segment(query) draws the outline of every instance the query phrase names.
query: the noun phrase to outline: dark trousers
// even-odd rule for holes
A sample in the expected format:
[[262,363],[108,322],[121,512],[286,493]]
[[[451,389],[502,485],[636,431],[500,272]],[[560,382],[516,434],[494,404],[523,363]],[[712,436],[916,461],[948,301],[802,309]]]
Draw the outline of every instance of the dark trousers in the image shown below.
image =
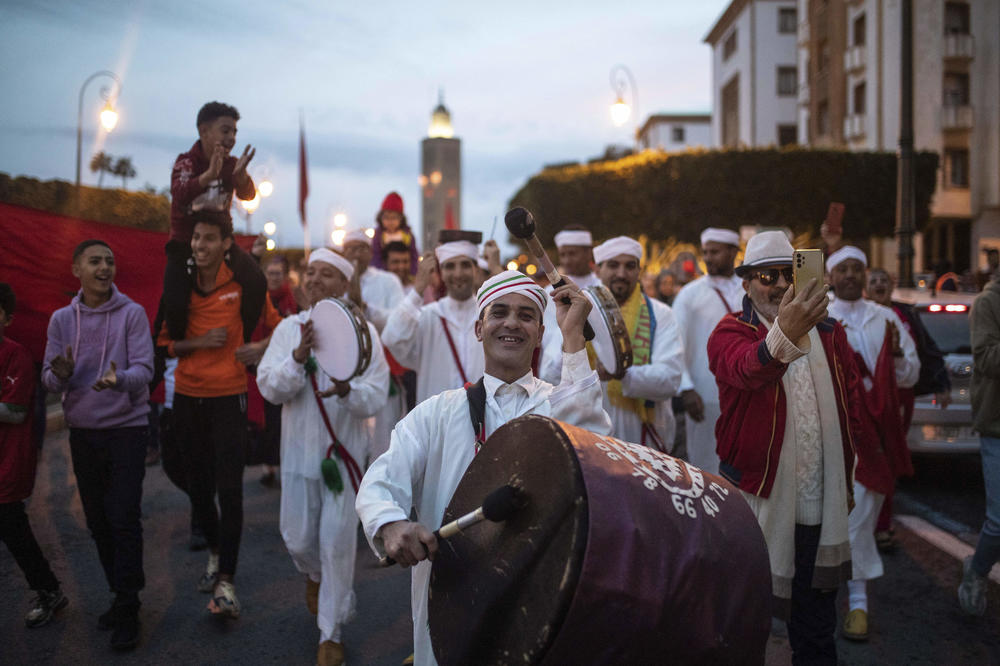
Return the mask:
[[[245,394],[207,398],[196,398],[175,393],[173,408],[173,415],[177,445],[188,469],[188,491],[192,504],[195,520],[202,529],[210,548],[219,552],[219,574],[235,575],[243,522],[242,489],[247,423],[246,410],[247,398]],[[218,509],[215,500],[216,493],[218,497]]]
[[30,589],[38,591],[53,591],[59,589],[59,582],[54,575],[33,534],[25,511],[23,500],[9,503],[0,503],[0,541],[4,542],[24,574]]
[[98,554],[110,588],[118,594],[136,593],[144,587],[143,544],[141,517],[142,486],[145,473],[145,457],[148,444],[148,426],[105,429],[70,428],[70,448],[75,476],[88,527],[98,549]]
[[264,404],[265,420],[265,429],[260,433],[261,441],[261,447],[262,463],[267,465],[276,466],[280,465],[280,446],[281,416],[282,406],[273,404],[265,400]]
[[795,529],[795,572],[792,583],[791,611],[788,626],[789,641],[792,649],[792,662],[795,666],[802,664],[838,664],[834,634],[836,627],[836,589],[824,590],[813,588],[812,583],[815,561],[820,539],[821,525],[808,526],[796,524]]
[[[172,239],[166,245],[167,264],[165,269],[162,301],[163,313],[169,337],[174,340],[183,340],[186,334],[189,300],[194,281],[194,265],[188,263],[191,258],[191,246]],[[264,300],[267,296],[266,280],[255,258],[233,242],[227,263],[233,272],[235,281],[242,286],[241,307],[244,341],[248,341],[257,324],[264,306]]]

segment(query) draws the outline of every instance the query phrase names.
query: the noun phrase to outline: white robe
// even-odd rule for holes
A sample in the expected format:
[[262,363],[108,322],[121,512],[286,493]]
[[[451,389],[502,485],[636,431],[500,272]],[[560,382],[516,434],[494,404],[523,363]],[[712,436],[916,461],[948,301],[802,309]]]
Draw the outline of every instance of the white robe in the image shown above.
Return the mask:
[[[404,295],[402,286],[397,276],[387,271],[370,266],[360,277],[361,296],[366,305],[366,315],[369,320],[381,334],[391,312],[402,302]],[[391,395],[387,395],[385,404],[375,415],[370,424],[371,431],[369,451],[366,456],[366,460],[372,460],[382,454],[388,447],[391,430],[405,413],[406,408],[405,393],[397,382]],[[361,461],[362,466],[366,466],[366,461]],[[395,382],[391,377],[390,381]]]
[[[475,337],[475,325],[478,315],[475,297],[459,302],[447,296],[437,301],[421,306],[421,297],[414,292],[402,300],[399,306],[390,315],[382,335],[383,342],[400,364],[417,371],[417,403],[421,402],[447,389],[462,388],[464,381],[475,382],[484,374],[484,360],[482,343]],[[447,321],[450,333],[465,374],[465,381],[460,374],[443,328],[442,317]]]
[[[675,423],[670,400],[677,392],[682,379],[684,352],[683,343],[674,314],[669,306],[654,299],[650,299],[656,326],[649,364],[639,366],[634,365],[627,369],[621,381],[623,396],[648,400],[655,402],[652,427],[669,452],[673,444]],[[613,424],[612,436],[630,442],[639,443],[643,441],[642,424],[640,417],[633,411],[612,406],[608,398],[605,381],[602,386],[604,408],[610,416]],[[557,383],[560,379],[561,368],[552,362],[562,347],[562,337],[558,328],[552,329],[547,328],[543,342],[543,353],[538,376],[551,383]],[[646,445],[654,446],[647,438]]]
[[[445,510],[474,455],[476,435],[470,421],[468,401],[464,389],[446,391],[420,404],[398,424],[393,433],[389,451],[374,462],[366,474],[357,498],[356,507],[369,542],[378,557],[384,554],[383,543],[376,533],[386,523],[408,519],[411,506],[416,508],[419,521],[431,531],[440,527]],[[486,374],[484,381],[487,393],[485,423],[487,437],[509,420],[527,414],[547,416],[602,434],[608,434],[611,426],[608,416],[601,408],[600,385],[596,372],[590,371],[585,351],[564,355],[563,373],[568,381],[555,387],[528,374],[510,385]],[[413,568],[411,593],[414,632],[415,664],[435,664],[428,626],[427,601],[431,563],[425,560]]]
[[697,467],[714,474],[718,474],[719,460],[716,450],[715,426],[721,412],[717,386],[714,376],[710,371],[707,350],[707,340],[725,314],[741,310],[745,292],[742,286],[742,279],[734,275],[729,277],[705,276],[686,284],[675,297],[672,306],[685,346],[685,368],[679,392],[693,389],[699,394],[704,405],[704,419],[698,423],[688,416],[685,417],[686,441],[688,460]]
[[[280,532],[298,570],[320,584],[317,622],[321,640],[341,641],[341,625],[350,618],[355,606],[353,583],[356,548],[356,514],[353,509],[355,494],[346,467],[338,463],[345,490],[336,496],[323,483],[320,467],[331,442],[303,364],[296,363],[291,354],[301,339],[300,327],[311,315],[311,310],[287,317],[274,330],[269,346],[257,368],[257,383],[263,398],[282,406],[281,459],[282,490],[280,512]],[[372,360],[365,373],[349,381],[352,390],[344,397],[331,396],[323,401],[337,438],[359,465],[363,465],[368,443],[365,421],[384,404],[389,378],[388,367],[374,326],[368,324],[373,343]],[[329,389],[333,383],[321,370],[317,370],[317,383],[320,390]]]

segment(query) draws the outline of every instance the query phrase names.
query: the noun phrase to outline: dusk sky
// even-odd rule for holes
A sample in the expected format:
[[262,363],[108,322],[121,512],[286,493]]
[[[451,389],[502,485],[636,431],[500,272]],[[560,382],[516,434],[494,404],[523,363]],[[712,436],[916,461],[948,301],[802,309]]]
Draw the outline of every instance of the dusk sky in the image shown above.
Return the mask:
[[[268,2],[220,0],[210,3],[127,1],[0,0],[0,86],[6,102],[0,106],[0,173],[74,180],[77,103],[81,84],[92,73],[109,68],[123,79],[118,127],[108,136],[99,130],[100,89],[111,81],[99,78],[88,86],[84,100],[83,183],[96,185],[98,176],[87,169],[90,156],[100,148],[115,156],[130,156],[138,173],[128,188],[167,187],[173,160],[196,140],[195,116],[202,103],[215,99],[235,105],[242,115],[236,152],[249,142],[258,150],[249,172],[258,180],[268,176],[276,188],[252,218],[255,232],[269,219],[278,223],[278,245],[302,246],[297,209],[298,111],[304,114],[310,178],[308,208],[313,246],[328,241],[334,213],[346,213],[350,227],[370,227],[383,197],[390,189],[401,192],[411,224],[419,228],[419,147],[441,88],[463,151],[463,227],[490,232],[494,216],[503,217],[509,197],[546,163],[588,159],[601,153],[606,145],[629,143],[636,124],[653,112],[710,112],[710,48],[701,41],[728,2],[676,0],[608,2],[404,3]],[[639,113],[623,129],[611,125],[608,107],[614,100],[608,73],[619,62],[634,72],[639,94]],[[115,186],[116,178],[105,175],[104,186]]]

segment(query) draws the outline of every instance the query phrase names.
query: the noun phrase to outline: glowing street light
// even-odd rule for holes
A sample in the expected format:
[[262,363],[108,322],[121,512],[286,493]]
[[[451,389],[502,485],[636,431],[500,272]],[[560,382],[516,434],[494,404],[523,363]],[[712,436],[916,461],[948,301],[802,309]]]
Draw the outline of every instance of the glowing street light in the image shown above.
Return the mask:
[[373,228],[367,228],[369,229],[365,229],[364,233],[369,239],[373,239],[375,234],[375,229]]
[[250,200],[240,200],[241,205],[248,214],[252,214],[256,211],[260,204],[261,198],[259,191],[255,193],[254,197]]
[[274,240],[269,238],[266,242],[266,249],[269,251],[275,250],[276,244]]
[[631,109],[628,104],[625,103],[623,99],[619,97],[615,103],[611,105],[610,110],[612,121],[615,126],[620,127],[624,125],[628,120],[631,114]]
[[339,228],[346,226],[348,219],[345,213],[336,213],[333,218],[334,225]]
[[100,114],[100,121],[103,128],[108,132],[112,131],[116,125],[118,120],[118,114],[112,106],[110,100],[108,100]]
[[274,221],[269,221],[264,224],[263,229],[265,234],[269,235],[273,235],[276,231],[276,225]]
[[346,229],[335,229],[331,234],[331,240],[335,245],[342,246],[346,235]]
[[[629,69],[624,65],[614,65],[610,72],[610,83],[616,97],[616,101],[610,107],[611,118],[614,125],[620,127],[626,124],[632,115],[633,109],[638,115],[638,92],[634,77]],[[632,104],[630,105],[625,102],[625,94],[626,88],[630,91]]]
[[507,270],[517,270],[518,268],[518,263],[516,260],[512,260],[508,262],[506,266]]
[[259,183],[257,189],[262,197],[269,197],[273,192],[273,183],[269,180],[265,179]]
[[94,73],[84,81],[79,93],[78,104],[77,146],[76,157],[75,182],[78,189],[80,185],[82,141],[83,100],[86,87],[94,79],[102,76],[111,78],[115,84],[113,88],[102,88],[100,92],[106,103],[100,114],[100,121],[105,130],[110,132],[117,124],[118,116],[113,107],[112,101],[120,95],[122,86],[119,78],[114,72],[103,70]]

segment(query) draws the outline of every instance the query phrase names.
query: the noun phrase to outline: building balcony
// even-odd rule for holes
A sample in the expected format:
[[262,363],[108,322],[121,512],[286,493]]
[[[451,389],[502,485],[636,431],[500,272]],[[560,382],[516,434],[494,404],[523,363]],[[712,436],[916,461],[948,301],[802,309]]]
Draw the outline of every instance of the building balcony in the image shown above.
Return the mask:
[[853,46],[847,49],[844,54],[844,67],[846,72],[851,73],[864,69],[866,66],[866,49],[864,44]]
[[849,114],[844,117],[844,137],[848,140],[852,140],[864,137],[866,132],[865,122],[866,116],[863,114]]
[[944,58],[949,59],[970,60],[974,58],[974,52],[975,48],[974,39],[971,34],[946,34],[944,37]]
[[941,107],[941,127],[943,131],[954,130],[965,130],[972,129],[973,123],[973,108],[967,105],[959,106],[953,106],[947,105]]

